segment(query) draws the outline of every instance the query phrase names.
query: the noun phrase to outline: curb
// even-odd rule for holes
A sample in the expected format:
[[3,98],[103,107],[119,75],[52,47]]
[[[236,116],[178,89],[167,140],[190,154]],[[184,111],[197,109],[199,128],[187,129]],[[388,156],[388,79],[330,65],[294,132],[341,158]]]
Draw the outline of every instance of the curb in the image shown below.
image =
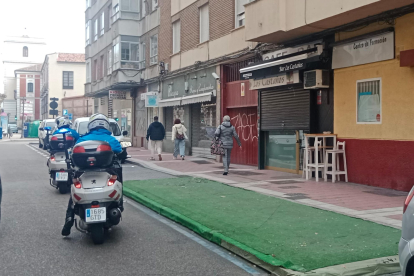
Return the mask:
[[[379,275],[400,272],[400,268],[397,256],[386,257],[345,264],[322,268],[307,272],[295,271],[281,267],[284,263],[281,261],[262,253],[239,242],[221,234],[197,222],[136,192],[124,186],[124,194],[133,200],[151,209],[159,214],[172,220],[195,232],[202,237],[232,252],[258,266],[270,272],[274,275],[288,276],[311,275],[315,276],[366,275]],[[270,264],[267,260],[271,260],[275,265]],[[302,267],[297,267],[299,271]],[[151,168],[151,166],[146,166],[147,168]]]

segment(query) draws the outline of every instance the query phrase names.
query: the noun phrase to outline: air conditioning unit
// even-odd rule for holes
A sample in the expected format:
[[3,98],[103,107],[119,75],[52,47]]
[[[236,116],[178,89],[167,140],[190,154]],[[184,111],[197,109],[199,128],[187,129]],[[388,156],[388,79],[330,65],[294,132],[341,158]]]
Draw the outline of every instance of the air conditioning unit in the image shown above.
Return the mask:
[[321,70],[320,69],[316,70],[308,71],[304,72],[304,89],[315,89],[328,88],[330,87],[329,74],[329,70]]

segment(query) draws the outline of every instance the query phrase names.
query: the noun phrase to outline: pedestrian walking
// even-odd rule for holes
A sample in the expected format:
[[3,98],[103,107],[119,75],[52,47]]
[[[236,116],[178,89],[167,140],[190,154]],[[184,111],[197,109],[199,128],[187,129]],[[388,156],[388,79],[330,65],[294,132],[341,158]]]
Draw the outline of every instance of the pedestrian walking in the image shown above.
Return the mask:
[[231,153],[233,146],[233,137],[235,138],[240,148],[242,147],[240,140],[234,126],[231,125],[230,121],[230,117],[226,115],[226,116],[223,117],[223,122],[217,129],[215,133],[216,137],[217,137],[221,140],[223,145],[224,151],[223,161],[224,171],[223,175],[227,175],[229,170]]
[[181,123],[180,119],[175,119],[174,124],[172,128],[172,141],[174,141],[175,145],[175,147],[173,155],[176,161],[179,153],[181,158],[183,161],[185,158],[185,139],[189,139],[188,138],[186,134],[187,130],[185,126]]
[[7,128],[8,133],[8,137],[9,139],[13,136],[13,132],[9,124],[8,126],[8,130]]
[[162,161],[162,155],[161,157],[162,149],[162,144],[165,137],[165,129],[162,123],[158,122],[158,116],[154,116],[154,122],[150,124],[147,131],[147,135],[146,138],[148,142],[149,138],[151,140],[150,145],[151,143],[151,160],[155,160],[154,156],[155,154],[153,153],[157,152],[159,159],[159,161]]

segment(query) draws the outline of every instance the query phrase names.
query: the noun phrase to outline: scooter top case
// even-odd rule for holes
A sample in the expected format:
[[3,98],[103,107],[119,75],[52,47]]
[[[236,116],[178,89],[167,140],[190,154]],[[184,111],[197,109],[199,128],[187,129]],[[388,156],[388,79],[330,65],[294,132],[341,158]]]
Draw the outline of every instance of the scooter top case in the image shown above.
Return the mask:
[[108,143],[103,141],[92,140],[79,143],[74,146],[72,156],[73,164],[77,167],[81,169],[94,168],[105,168],[110,167],[113,163],[114,154],[111,147]]
[[65,134],[66,140],[66,142],[64,141],[63,136],[63,134],[55,134],[51,136],[50,141],[50,145],[51,149],[55,151],[60,150],[64,151],[65,146],[65,142],[66,143],[66,148],[70,148],[74,146],[75,140],[71,135],[72,134],[69,133]]

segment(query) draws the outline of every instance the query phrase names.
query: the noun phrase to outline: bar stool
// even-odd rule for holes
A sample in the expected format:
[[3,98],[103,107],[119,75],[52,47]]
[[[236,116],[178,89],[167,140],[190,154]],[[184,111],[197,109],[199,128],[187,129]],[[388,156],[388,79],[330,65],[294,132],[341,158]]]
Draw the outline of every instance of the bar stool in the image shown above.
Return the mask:
[[[346,159],[345,146],[345,142],[337,142],[337,144],[336,149],[331,150],[327,150],[325,155],[325,169],[324,180],[327,181],[327,178],[328,174],[332,175],[332,182],[335,183],[336,179],[336,177],[338,177],[338,181],[340,181],[340,175],[345,175],[345,182],[348,182],[347,167]],[[343,156],[344,169],[342,172],[340,169],[339,154],[342,154]],[[329,154],[332,154],[332,163],[328,163]],[[332,169],[331,171],[327,171],[330,166]]]
[[[315,140],[313,151],[313,162],[309,157],[307,161],[306,172],[307,179],[311,178],[312,171],[315,171],[315,176],[317,183],[319,180],[319,171],[321,171],[324,176],[325,164],[323,161],[323,158],[320,157],[320,153],[322,149],[322,141]],[[310,173],[310,178],[309,176]]]

